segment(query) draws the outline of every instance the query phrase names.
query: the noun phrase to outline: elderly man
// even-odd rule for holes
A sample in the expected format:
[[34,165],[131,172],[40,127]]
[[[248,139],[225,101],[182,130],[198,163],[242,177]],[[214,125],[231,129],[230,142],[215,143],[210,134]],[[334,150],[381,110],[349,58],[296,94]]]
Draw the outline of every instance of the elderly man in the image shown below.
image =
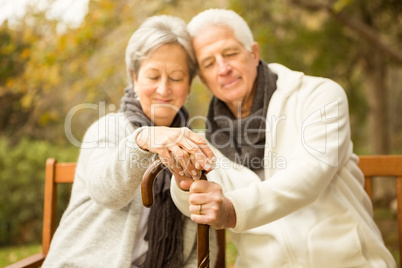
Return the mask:
[[350,131],[347,98],[342,88],[336,83],[328,79],[310,76],[290,70],[279,64],[267,64],[259,57],[259,49],[246,22],[233,11],[212,9],[199,13],[188,25],[199,67],[199,77],[214,96],[210,104],[207,120],[206,139],[216,148],[217,168],[208,174],[209,181],[190,181],[177,178],[171,189],[173,198],[179,209],[197,223],[208,224],[217,229],[229,228],[231,237],[238,249],[237,267],[396,267],[395,261],[384,245],[381,235],[373,220],[371,203],[363,188],[363,176],[357,165],[358,158],[353,152]]

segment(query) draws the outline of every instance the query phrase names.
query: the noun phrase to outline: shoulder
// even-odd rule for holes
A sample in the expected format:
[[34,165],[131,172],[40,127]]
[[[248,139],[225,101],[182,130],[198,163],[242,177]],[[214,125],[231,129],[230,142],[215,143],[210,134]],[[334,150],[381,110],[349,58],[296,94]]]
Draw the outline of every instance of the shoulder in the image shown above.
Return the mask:
[[310,100],[312,102],[316,102],[324,104],[328,102],[342,102],[347,103],[348,101],[346,93],[343,88],[339,84],[332,80],[327,78],[318,77],[310,76],[305,76],[301,85],[300,97],[306,100]]
[[282,96],[286,97],[294,94],[295,93],[300,97],[308,99],[313,99],[318,98],[318,100],[323,99],[346,99],[346,94],[343,88],[339,84],[332,80],[327,78],[315,76],[307,75],[302,72],[295,71],[288,68],[280,64],[276,63],[272,63],[267,65],[272,71],[278,75],[277,86],[277,90]]

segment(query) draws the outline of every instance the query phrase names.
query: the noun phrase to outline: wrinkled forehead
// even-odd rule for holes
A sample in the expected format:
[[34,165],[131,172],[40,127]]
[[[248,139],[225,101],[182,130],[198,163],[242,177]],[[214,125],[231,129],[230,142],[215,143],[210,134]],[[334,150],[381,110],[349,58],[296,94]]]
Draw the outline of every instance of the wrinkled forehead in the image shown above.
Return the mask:
[[221,53],[225,50],[236,47],[241,48],[245,48],[237,39],[232,29],[226,26],[220,26],[215,25],[205,28],[196,35],[192,40],[195,53],[199,62],[201,58],[207,56],[204,54],[217,53]]

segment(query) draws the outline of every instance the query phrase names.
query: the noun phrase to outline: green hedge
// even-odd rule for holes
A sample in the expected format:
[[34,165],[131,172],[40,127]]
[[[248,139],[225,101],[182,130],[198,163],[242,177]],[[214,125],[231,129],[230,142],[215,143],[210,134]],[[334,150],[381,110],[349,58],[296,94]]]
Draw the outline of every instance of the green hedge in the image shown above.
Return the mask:
[[[11,145],[7,138],[0,138],[0,242],[0,246],[11,245],[22,243],[40,242],[42,226],[45,167],[46,159],[50,157],[56,158],[60,162],[73,162],[77,161],[79,149],[71,145],[67,146],[55,145],[45,141],[41,141],[24,139],[15,145]],[[60,189],[60,199],[58,207],[65,207],[68,201],[71,187],[67,186]]]

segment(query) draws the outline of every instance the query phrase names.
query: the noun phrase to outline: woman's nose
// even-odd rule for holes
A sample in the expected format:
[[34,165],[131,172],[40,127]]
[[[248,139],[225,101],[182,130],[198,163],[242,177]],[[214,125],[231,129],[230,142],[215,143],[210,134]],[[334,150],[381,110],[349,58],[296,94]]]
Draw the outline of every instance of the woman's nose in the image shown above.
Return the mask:
[[168,79],[164,78],[160,80],[156,91],[159,95],[164,96],[169,95],[171,90],[169,84]]

